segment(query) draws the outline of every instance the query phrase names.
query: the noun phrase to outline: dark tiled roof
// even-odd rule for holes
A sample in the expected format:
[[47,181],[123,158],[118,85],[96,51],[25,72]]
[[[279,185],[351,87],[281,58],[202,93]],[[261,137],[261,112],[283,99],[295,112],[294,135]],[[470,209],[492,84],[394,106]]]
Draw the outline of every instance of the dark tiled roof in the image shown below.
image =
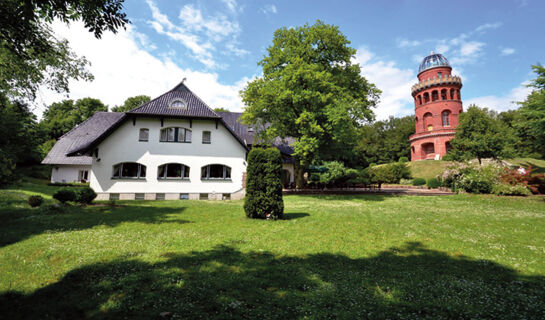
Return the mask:
[[74,156],[68,157],[67,154],[87,147],[111,128],[125,118],[125,113],[109,112],[96,112],[93,116],[72,129],[60,138],[42,162],[42,164],[56,164],[79,165],[92,165],[92,158],[88,156]]
[[[212,109],[190,90],[182,82],[173,89],[162,95],[139,107],[129,111],[128,114],[163,116],[176,116],[183,117],[206,118],[221,118]],[[171,102],[177,100],[184,100],[187,108],[174,108],[170,107]]]
[[[217,112],[217,114],[221,116],[227,126],[242,140],[248,145],[252,145],[254,142],[256,131],[255,129],[251,129],[246,125],[242,123],[241,119],[242,113],[232,112]],[[287,137],[283,139],[277,136],[272,144],[276,147],[285,155],[290,155],[294,152],[291,146],[295,140],[295,139],[291,137]]]

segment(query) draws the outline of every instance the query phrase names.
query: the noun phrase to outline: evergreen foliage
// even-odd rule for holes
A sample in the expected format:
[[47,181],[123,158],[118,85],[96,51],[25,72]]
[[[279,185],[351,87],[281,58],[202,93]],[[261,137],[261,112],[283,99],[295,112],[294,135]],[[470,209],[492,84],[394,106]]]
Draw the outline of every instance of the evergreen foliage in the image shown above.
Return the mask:
[[274,148],[260,149],[262,148],[253,148],[248,155],[248,160],[246,186],[246,196],[244,202],[244,207],[247,217],[252,218],[268,219],[270,218],[275,219],[282,218],[284,207],[282,196],[282,181],[281,177],[282,171],[282,160],[281,155],[278,149]]
[[412,180],[412,185],[415,186],[419,186],[426,185],[426,179],[422,178],[416,178]]
[[59,190],[54,194],[53,193],[53,198],[64,204],[65,203],[69,201],[75,201],[76,199],[76,194],[72,189],[68,188],[64,188]]
[[146,95],[137,95],[139,96],[130,97],[125,100],[123,104],[123,105],[113,107],[111,111],[114,112],[126,112],[135,109],[148,102],[151,100],[151,97]]
[[81,204],[91,204],[93,200],[97,197],[97,195],[92,188],[88,187],[83,187],[76,192],[76,196],[75,201]]
[[427,178],[426,184],[429,189],[434,189],[440,187],[441,184],[440,183],[437,178],[429,178],[428,180]]
[[30,206],[34,208],[35,207],[39,207],[43,202],[43,197],[42,197],[38,195],[32,195],[34,196],[30,196],[27,201]]

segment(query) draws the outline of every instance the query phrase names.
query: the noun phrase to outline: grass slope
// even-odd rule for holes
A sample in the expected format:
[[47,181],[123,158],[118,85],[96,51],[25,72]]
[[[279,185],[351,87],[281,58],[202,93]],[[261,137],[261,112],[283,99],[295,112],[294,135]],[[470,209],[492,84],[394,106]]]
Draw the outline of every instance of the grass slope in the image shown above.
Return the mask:
[[517,158],[513,159],[507,160],[508,162],[514,164],[512,165],[527,167],[531,165],[533,168],[533,172],[536,173],[545,173],[545,160],[530,158]]
[[27,193],[52,194],[52,188],[27,184],[18,189],[0,191],[0,315],[10,319],[27,318],[58,319],[103,318],[154,319],[162,312],[171,312],[172,318],[344,318],[349,319],[360,318],[545,318],[545,201],[539,197],[520,198],[462,195],[439,197],[330,196],[285,196],[286,221],[266,221],[245,219],[241,201],[195,201],[119,202],[122,206],[70,207],[63,213],[43,213],[25,204]]
[[413,178],[426,178],[424,179],[434,178],[443,173],[445,169],[448,165],[454,163],[449,161],[435,160],[424,160],[422,161],[409,162],[408,164],[410,168]]

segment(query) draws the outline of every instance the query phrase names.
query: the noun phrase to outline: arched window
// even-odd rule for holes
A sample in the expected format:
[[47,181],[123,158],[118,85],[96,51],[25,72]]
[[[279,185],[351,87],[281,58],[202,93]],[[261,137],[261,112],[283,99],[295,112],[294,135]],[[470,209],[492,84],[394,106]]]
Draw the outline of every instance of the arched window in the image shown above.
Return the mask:
[[425,127],[428,131],[432,131],[433,130],[433,126],[432,122],[433,118],[432,114],[429,112],[427,112],[423,117],[423,121],[424,129]]
[[213,180],[211,179],[223,180],[230,179],[231,177],[231,169],[229,166],[218,164],[210,164],[212,165],[203,166],[201,169],[201,179],[206,180]]
[[149,140],[149,129],[145,128],[141,128],[139,131],[139,141],[146,142]]
[[160,142],[171,142],[190,143],[191,141],[192,134],[191,130],[185,128],[179,127],[171,127],[167,128],[161,129],[160,138]]
[[112,178],[125,179],[140,179],[146,177],[146,166],[135,162],[123,162],[125,163],[120,163],[113,166]]
[[450,126],[450,111],[448,110],[444,110],[442,113],[442,124],[445,128],[445,126]]
[[446,89],[442,89],[441,92],[441,100],[447,100],[447,91]]
[[437,101],[438,99],[438,92],[437,90],[433,90],[432,93],[432,101]]
[[418,97],[418,105],[421,105],[422,103],[422,98],[420,94]]
[[158,172],[157,179],[189,179],[190,168],[184,164],[176,163],[168,163],[158,167]]
[[424,103],[428,103],[430,100],[429,93],[427,92],[425,93],[424,94]]
[[454,96],[455,92],[454,94],[454,89],[451,89],[450,92],[450,99],[453,100],[456,98]]
[[459,88],[458,90],[456,90],[457,95],[457,99],[460,100],[461,100],[461,96]]

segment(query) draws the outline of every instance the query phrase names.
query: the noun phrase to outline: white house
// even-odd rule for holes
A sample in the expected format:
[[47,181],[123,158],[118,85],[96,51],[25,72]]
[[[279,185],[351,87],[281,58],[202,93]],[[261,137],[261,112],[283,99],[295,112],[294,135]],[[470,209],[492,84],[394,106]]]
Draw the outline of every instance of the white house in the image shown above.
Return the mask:
[[[98,195],[98,200],[117,199],[234,199],[243,197],[246,169],[246,156],[253,142],[255,131],[240,123],[240,113],[216,113],[181,82],[175,88],[143,105],[126,113],[99,112],[63,136],[57,143],[42,163],[52,165],[51,182],[90,181],[90,185]],[[286,184],[293,182],[293,162],[290,156],[292,149],[285,143],[278,140],[277,147],[282,151],[285,161],[284,179]]]

